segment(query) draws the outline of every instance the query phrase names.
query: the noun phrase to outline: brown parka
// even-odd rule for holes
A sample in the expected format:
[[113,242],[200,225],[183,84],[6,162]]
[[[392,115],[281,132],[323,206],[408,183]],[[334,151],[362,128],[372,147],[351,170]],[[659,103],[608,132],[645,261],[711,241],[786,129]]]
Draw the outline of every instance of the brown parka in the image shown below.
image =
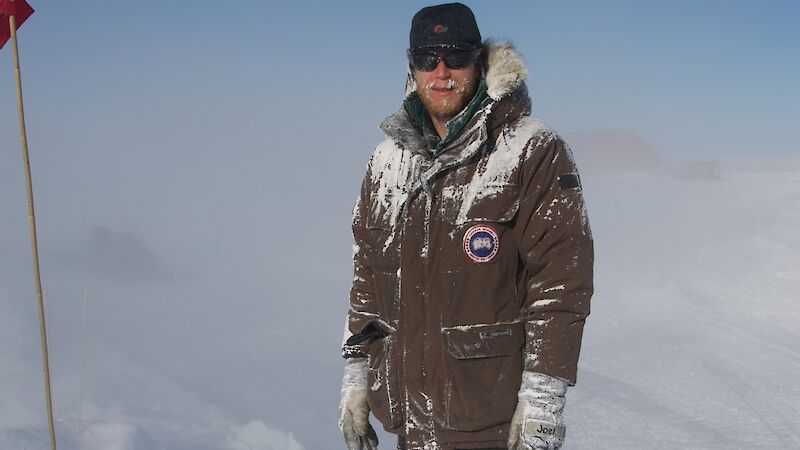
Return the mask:
[[369,356],[368,397],[369,407],[387,431],[405,437],[408,449],[505,448],[523,370],[543,373],[575,383],[582,331],[592,292],[593,245],[577,172],[569,148],[555,132],[530,116],[530,101],[524,81],[527,72],[519,56],[507,43],[495,43],[486,45],[485,80],[489,94],[459,135],[434,158],[425,144],[420,131],[405,108],[386,119],[381,126],[387,137],[372,154],[353,214],[354,270],[344,356]]

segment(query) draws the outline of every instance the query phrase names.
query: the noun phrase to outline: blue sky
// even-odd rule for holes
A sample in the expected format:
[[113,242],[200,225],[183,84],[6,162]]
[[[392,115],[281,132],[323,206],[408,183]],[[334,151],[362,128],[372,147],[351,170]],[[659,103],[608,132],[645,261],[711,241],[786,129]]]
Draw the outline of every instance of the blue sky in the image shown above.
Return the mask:
[[[23,65],[30,112],[40,125],[69,132],[90,119],[112,137],[136,130],[160,132],[156,123],[166,113],[179,120],[186,130],[216,122],[223,136],[226,120],[239,123],[229,130],[245,140],[257,122],[277,127],[276,135],[310,121],[324,128],[331,114],[347,118],[345,125],[334,119],[330,129],[344,127],[369,145],[377,138],[376,123],[398,105],[404,74],[403,55],[411,16],[424,2],[232,2],[222,9],[218,2],[120,2],[33,2],[37,11],[22,31]],[[630,128],[654,143],[663,152],[707,152],[796,151],[800,112],[800,7],[797,2],[689,2],[562,2],[473,2],[484,37],[512,39],[526,58],[531,72],[535,111],[563,133],[584,130]],[[10,70],[0,71],[0,99],[13,100]],[[4,130],[13,131],[13,107],[0,110]],[[126,118],[123,131],[108,113],[109,109]]]

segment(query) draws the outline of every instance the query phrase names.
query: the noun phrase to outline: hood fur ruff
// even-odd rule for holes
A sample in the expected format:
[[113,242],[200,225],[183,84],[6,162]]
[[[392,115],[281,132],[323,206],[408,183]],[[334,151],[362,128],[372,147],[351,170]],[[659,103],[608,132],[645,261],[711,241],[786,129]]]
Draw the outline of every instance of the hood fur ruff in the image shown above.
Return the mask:
[[[497,101],[517,89],[528,76],[528,72],[521,57],[516,51],[511,43],[503,41],[484,41],[483,45],[485,53],[484,79],[487,85],[489,97]],[[405,96],[417,90],[416,84],[409,68]]]

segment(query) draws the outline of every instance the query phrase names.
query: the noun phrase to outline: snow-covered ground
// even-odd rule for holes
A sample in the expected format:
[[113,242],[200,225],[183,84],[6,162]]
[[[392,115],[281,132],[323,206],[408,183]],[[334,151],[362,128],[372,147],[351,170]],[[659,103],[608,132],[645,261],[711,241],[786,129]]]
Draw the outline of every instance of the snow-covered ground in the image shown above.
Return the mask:
[[[578,384],[568,392],[566,449],[800,448],[800,307],[800,157],[754,157],[722,162],[721,180],[680,180],[660,175],[631,174],[583,179],[596,246],[596,291],[585,333]],[[327,219],[336,232],[310,239],[318,258],[283,259],[270,265],[269,282],[252,272],[237,276],[235,264],[245,243],[236,240],[239,224],[213,222],[218,238],[215,261],[196,261],[180,274],[143,270],[135,280],[119,278],[103,252],[53,254],[44,250],[45,284],[51,288],[49,305],[55,405],[61,450],[245,450],[343,449],[335,422],[342,365],[338,352],[350,271],[348,225],[350,195],[342,213]],[[38,336],[29,270],[24,236],[4,236],[0,245],[0,449],[47,448]],[[85,285],[91,285],[84,401],[78,433],[80,308]],[[92,243],[136,255],[149,266],[148,251],[132,237],[101,232]],[[285,245],[272,234],[252,243],[251,261],[259,261],[258,252],[289,254],[294,229],[283,229]],[[384,433],[381,448],[392,448],[391,438]],[[162,267],[178,258],[160,257]]]
[[579,383],[568,392],[569,448],[800,448],[800,327],[800,232],[800,158],[761,161],[755,158],[723,163],[723,179],[692,181],[645,177],[584,180],[596,245],[596,292],[584,339]]

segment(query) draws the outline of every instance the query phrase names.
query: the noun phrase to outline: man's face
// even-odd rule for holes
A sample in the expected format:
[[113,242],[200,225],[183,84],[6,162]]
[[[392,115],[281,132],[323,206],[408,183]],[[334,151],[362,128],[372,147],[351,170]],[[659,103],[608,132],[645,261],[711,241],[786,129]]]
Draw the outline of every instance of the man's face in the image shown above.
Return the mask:
[[426,72],[418,69],[412,69],[420,99],[431,117],[440,121],[445,122],[453,118],[467,105],[474,95],[479,82],[479,76],[477,69],[477,65],[473,62],[461,69],[451,69],[446,65],[444,60],[440,60],[434,70]]

